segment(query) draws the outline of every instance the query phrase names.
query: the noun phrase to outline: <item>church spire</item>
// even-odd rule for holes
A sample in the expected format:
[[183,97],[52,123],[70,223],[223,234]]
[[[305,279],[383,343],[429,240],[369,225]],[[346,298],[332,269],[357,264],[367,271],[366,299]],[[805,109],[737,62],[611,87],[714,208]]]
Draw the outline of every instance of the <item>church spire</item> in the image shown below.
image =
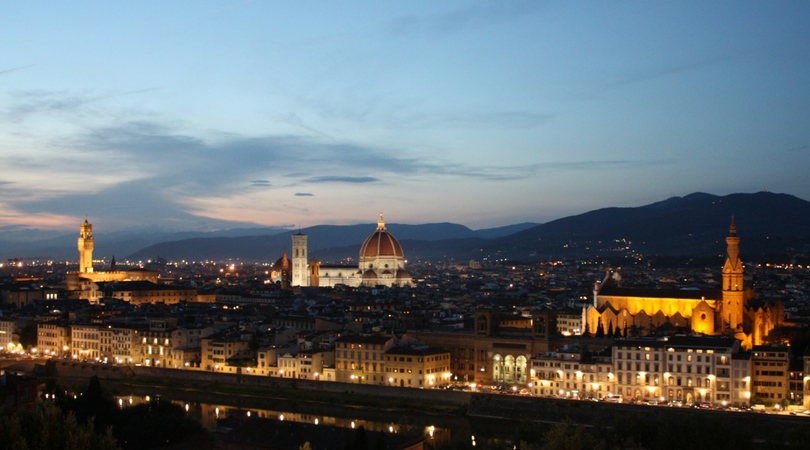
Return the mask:
[[730,228],[729,235],[733,237],[736,237],[737,233],[736,225],[734,216],[732,213],[731,219],[731,223]]
[[378,223],[377,231],[386,231],[386,228],[382,213],[380,213],[380,215]]

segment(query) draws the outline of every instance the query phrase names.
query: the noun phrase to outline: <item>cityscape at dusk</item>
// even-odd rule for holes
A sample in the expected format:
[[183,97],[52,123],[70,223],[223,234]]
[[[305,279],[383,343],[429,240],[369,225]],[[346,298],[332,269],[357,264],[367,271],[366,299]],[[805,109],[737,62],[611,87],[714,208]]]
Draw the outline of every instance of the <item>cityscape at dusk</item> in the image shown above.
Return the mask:
[[810,440],[810,200],[810,2],[550,1],[351,2],[187,1],[167,2],[23,2],[1,5],[0,104],[0,369],[0,447],[25,449],[500,450],[596,449],[804,450]]
[[0,11],[5,19],[0,35],[8,45],[0,58],[0,163],[5,169],[0,177],[0,226],[68,230],[87,215],[106,231],[149,227],[202,230],[258,226],[281,227],[367,223],[369,216],[386,210],[389,221],[399,223],[455,222],[477,229],[526,222],[541,223],[605,206],[636,206],[700,191],[718,195],[766,190],[810,198],[804,172],[810,164],[810,110],[809,5],[805,2],[585,2],[299,3],[198,1],[117,3],[6,3]]

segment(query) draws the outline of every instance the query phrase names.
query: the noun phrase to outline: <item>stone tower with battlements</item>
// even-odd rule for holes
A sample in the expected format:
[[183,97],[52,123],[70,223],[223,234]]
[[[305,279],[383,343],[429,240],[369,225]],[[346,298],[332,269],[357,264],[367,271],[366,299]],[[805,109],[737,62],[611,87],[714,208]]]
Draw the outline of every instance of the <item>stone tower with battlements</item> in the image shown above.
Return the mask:
[[92,230],[92,226],[87,219],[80,225],[80,235],[78,239],[79,261],[78,273],[93,273],[93,262],[92,255],[94,248],[94,240]]

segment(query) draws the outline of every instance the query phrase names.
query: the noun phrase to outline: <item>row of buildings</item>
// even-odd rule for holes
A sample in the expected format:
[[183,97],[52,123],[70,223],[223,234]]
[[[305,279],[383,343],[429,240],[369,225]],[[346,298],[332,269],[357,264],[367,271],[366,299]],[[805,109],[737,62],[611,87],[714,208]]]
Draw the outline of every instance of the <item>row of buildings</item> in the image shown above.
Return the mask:
[[621,396],[625,401],[711,403],[716,405],[747,406],[754,401],[762,403],[804,403],[804,391],[810,388],[810,354],[797,366],[790,347],[783,345],[757,346],[747,352],[733,336],[676,335],[662,338],[592,339],[571,340],[545,328],[554,322],[554,314],[540,313],[531,318],[532,329],[508,328],[493,311],[482,310],[477,333],[452,334],[413,330],[401,335],[362,332],[362,327],[306,318],[278,318],[259,328],[224,323],[178,327],[176,320],[156,319],[140,324],[71,324],[58,321],[43,321],[37,325],[37,352],[53,357],[105,363],[124,364],[324,381],[409,387],[445,387],[453,385],[497,386],[520,389],[533,395],[599,399],[609,396]]

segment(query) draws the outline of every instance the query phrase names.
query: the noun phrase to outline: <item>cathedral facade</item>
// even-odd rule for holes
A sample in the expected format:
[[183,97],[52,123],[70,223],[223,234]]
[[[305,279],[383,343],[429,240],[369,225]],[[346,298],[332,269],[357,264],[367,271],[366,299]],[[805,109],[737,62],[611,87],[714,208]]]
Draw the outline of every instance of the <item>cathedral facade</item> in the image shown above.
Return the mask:
[[727,241],[727,256],[722,272],[722,289],[687,290],[679,289],[653,289],[620,287],[619,276],[610,274],[603,280],[595,283],[593,303],[583,308],[583,322],[586,330],[593,334],[599,329],[612,331],[616,328],[626,334],[629,328],[637,334],[651,334],[684,331],[707,335],[732,335],[741,341],[744,348],[751,348],[755,345],[760,345],[771,330],[781,324],[784,314],[781,304],[758,304],[754,291],[744,286],[744,268],[739,255],[739,239],[733,217]]
[[308,260],[307,236],[299,233],[292,236],[292,257],[291,261],[292,273],[292,286],[333,287],[340,284],[352,287],[399,286],[413,286],[413,279],[405,269],[404,253],[398,240],[387,230],[382,214],[381,214],[375,231],[365,240],[360,249],[357,267],[341,265],[323,265],[317,260]]

